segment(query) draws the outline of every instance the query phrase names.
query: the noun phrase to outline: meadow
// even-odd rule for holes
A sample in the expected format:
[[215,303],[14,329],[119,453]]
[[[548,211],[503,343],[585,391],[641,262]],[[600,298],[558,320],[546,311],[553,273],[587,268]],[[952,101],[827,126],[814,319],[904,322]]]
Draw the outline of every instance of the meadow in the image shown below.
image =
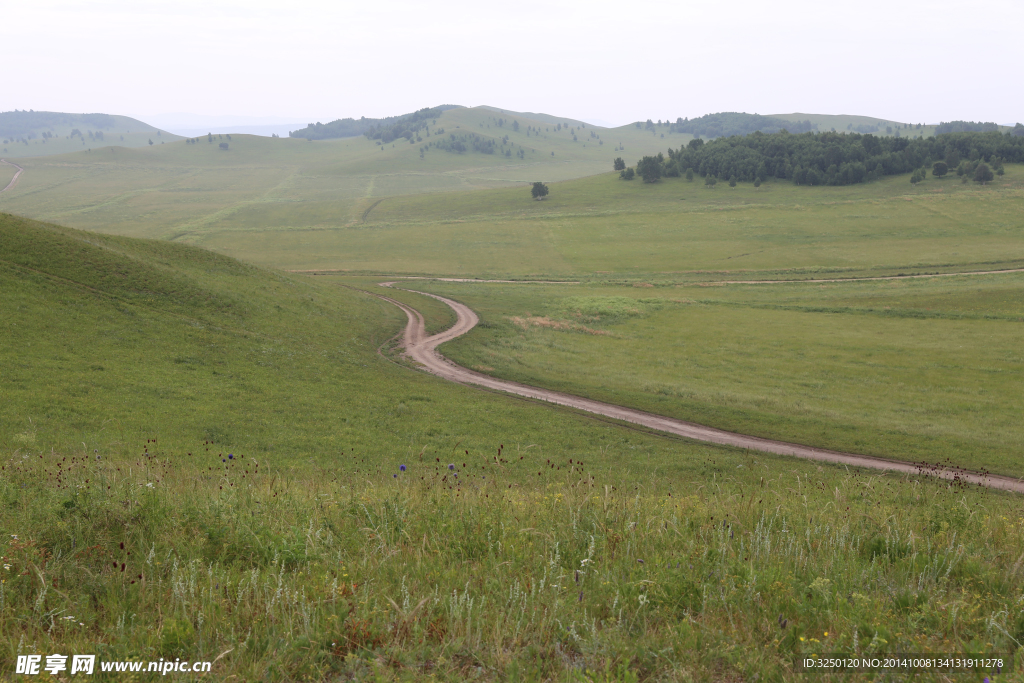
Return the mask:
[[637,287],[584,282],[572,285],[453,283],[423,280],[403,280],[398,286],[439,294],[466,303],[481,316],[481,324],[467,335],[443,346],[441,351],[460,364],[496,376],[748,434],[828,448],[913,461],[952,462],[970,468],[1020,476],[1024,435],[1018,418],[1024,409],[1020,388],[1024,383],[1024,272],[995,275],[842,282],[744,285],[694,284]]
[[[25,159],[20,163],[27,169],[16,189],[0,196],[0,210],[98,232],[199,243],[212,236],[224,235],[240,246],[260,241],[258,228],[305,241],[295,230],[334,230],[363,225],[381,200],[399,195],[516,186],[539,180],[551,182],[608,171],[615,156],[652,154],[665,148],[665,140],[630,126],[618,129],[578,128],[575,142],[569,126],[557,132],[551,123],[518,117],[485,108],[447,110],[429,128],[432,134],[413,145],[403,139],[385,145],[360,137],[318,141],[215,134],[192,145],[184,141],[137,149],[109,146],[75,153]],[[461,154],[430,148],[421,157],[419,149],[434,141],[472,134],[500,142],[493,155],[469,151]],[[523,150],[524,158],[502,153]],[[684,143],[690,136],[673,136]],[[518,131],[512,129],[513,120],[520,123]]]
[[[1019,604],[1024,526],[1016,497],[929,479],[854,472],[672,439],[563,410],[443,382],[397,364],[377,351],[405,324],[401,311],[329,277],[288,275],[179,244],[86,233],[2,214],[0,239],[3,411],[0,415],[0,530],[4,535],[0,612],[0,667],[11,672],[17,654],[94,651],[103,660],[181,658],[213,661],[218,679],[535,680],[790,680],[796,655],[820,652],[1009,652],[1024,633]],[[419,305],[440,326],[445,312]]]

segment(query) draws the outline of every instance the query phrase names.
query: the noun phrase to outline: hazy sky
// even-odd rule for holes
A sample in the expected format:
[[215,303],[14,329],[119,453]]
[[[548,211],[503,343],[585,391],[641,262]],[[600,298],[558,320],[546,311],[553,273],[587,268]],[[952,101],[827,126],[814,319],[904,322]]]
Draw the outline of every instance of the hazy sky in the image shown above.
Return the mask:
[[324,2],[243,0],[113,0],[77,2],[11,0],[0,10],[0,54],[6,67],[0,88],[0,111],[15,109],[116,113],[141,117],[172,112],[325,121],[346,117],[391,115],[443,103],[493,106],[623,124],[637,119],[691,117],[715,111],[849,113],[910,122],[968,119],[1011,123],[1024,120],[1024,92],[1019,71],[1024,60],[1024,0],[992,0],[982,3],[940,0],[826,2],[815,0],[586,2],[532,1]]

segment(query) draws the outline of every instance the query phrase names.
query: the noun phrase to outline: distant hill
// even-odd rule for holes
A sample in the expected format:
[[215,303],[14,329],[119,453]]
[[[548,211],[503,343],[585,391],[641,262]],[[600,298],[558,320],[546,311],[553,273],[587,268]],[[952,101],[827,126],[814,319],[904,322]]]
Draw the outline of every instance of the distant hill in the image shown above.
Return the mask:
[[139,147],[178,140],[182,138],[130,117],[98,113],[79,114],[71,113],[15,110],[0,113],[0,154],[9,158],[19,158],[60,154],[90,148],[110,146]]
[[407,114],[377,119],[363,117],[359,119],[347,118],[335,120],[327,124],[311,123],[305,128],[289,132],[289,137],[316,140],[351,137],[368,134],[369,139],[379,139],[386,143],[404,136],[406,131],[414,133],[419,130],[427,119],[435,119],[445,111],[461,108],[461,105],[443,105],[431,108],[426,108]]
[[[808,120],[794,121],[768,116],[735,112],[724,112],[705,115],[694,119],[678,119],[670,127],[671,133],[684,133],[706,138],[728,137],[738,135],[743,136],[754,132],[773,133],[785,130],[795,134],[817,130],[817,126]],[[651,126],[652,122],[648,119],[647,126]]]

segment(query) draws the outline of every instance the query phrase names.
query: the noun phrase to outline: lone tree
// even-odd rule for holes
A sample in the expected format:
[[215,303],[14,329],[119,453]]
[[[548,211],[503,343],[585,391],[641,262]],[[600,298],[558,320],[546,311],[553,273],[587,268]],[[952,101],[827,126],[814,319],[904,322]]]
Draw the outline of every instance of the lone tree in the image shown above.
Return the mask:
[[716,185],[718,181],[716,177],[709,173],[705,179],[705,186],[710,189],[711,189]]
[[694,178],[694,172],[693,168],[688,168],[686,171],[685,177],[687,181],[692,182]]
[[642,178],[645,183],[653,183],[658,181],[661,177],[663,173],[662,161],[658,157],[652,156],[645,156],[637,163],[636,172]]
[[735,175],[733,175],[732,177],[731,175],[729,182],[729,186],[733,188],[737,186],[737,181]]
[[547,196],[549,192],[549,188],[545,184],[541,182],[534,182],[532,186],[531,192],[532,196],[535,200],[540,200]]
[[941,177],[945,176],[948,172],[949,168],[947,164],[943,161],[938,161],[933,164],[932,175],[936,177]]
[[622,171],[627,167],[624,161],[620,156],[614,159],[613,165],[613,169],[617,171]]
[[994,174],[987,164],[982,163],[978,165],[974,175],[974,180],[983,185],[988,182],[994,180]]

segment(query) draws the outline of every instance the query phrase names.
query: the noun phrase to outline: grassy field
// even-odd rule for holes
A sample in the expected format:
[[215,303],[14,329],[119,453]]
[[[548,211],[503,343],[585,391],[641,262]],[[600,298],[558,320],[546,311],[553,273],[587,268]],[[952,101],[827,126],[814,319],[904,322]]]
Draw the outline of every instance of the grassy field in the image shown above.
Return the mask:
[[700,182],[670,177],[655,185],[621,181],[613,174],[558,183],[544,202],[532,201],[522,188],[389,198],[374,207],[365,224],[339,230],[245,231],[202,238],[201,245],[244,259],[281,267],[502,278],[559,278],[616,281],[683,282],[699,280],[875,275],[1021,267],[1024,263],[1024,223],[1018,210],[1024,194],[1024,167],[1009,167],[1002,181],[983,187],[961,184],[956,180],[929,180],[914,188],[905,177],[894,177],[870,184],[833,188],[810,188],[771,182],[757,189],[748,184],[707,190]]
[[1021,460],[1024,435],[1019,419],[1024,407],[1019,389],[1024,383],[1024,272],[1002,275],[846,283],[708,286],[510,285],[407,281],[399,286],[442,294],[467,304],[481,315],[481,325],[466,336],[446,345],[442,351],[462,365],[512,380],[574,393],[739,432],[840,450],[927,462],[951,460],[962,466],[1024,476]]
[[214,677],[248,680],[407,679],[468,680],[789,680],[797,655],[819,652],[1005,652],[1024,635],[1019,605],[1024,528],[1015,497],[931,481],[843,471],[655,436],[565,411],[450,384],[391,363],[376,351],[402,324],[400,311],[325,277],[286,276],[185,246],[84,233],[2,215],[0,223],[3,412],[0,416],[0,530],[4,535],[0,614],[0,666],[11,672],[17,654],[95,651],[101,660],[216,659]]
[[[429,129],[434,132],[419,143],[397,142],[382,146],[363,137],[310,142],[304,139],[276,139],[244,135],[215,135],[214,143],[202,138],[198,144],[176,143],[138,149],[115,147],[23,160],[26,171],[15,190],[0,197],[0,210],[80,228],[123,235],[199,242],[211,235],[226,235],[245,245],[261,239],[245,233],[258,229],[291,234],[295,229],[332,230],[362,226],[381,199],[406,194],[446,192],[492,187],[522,186],[531,181],[556,181],[608,171],[617,155],[640,156],[666,149],[665,140],[629,126],[619,129],[578,128],[575,142],[569,129],[556,131],[548,124],[522,118],[519,131],[512,130],[512,118],[485,108],[447,110]],[[430,148],[420,157],[420,148],[440,138],[467,134],[506,142],[499,151],[525,151],[524,157],[469,152],[458,154]],[[539,133],[528,133],[527,127],[538,127]],[[689,136],[676,136],[683,143]]]

